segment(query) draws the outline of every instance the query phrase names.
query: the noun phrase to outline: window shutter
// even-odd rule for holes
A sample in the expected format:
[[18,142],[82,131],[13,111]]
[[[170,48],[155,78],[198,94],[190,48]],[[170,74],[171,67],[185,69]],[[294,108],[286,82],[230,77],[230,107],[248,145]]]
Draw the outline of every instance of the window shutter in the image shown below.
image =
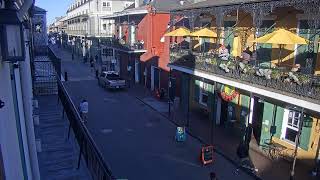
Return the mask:
[[264,106],[262,122],[261,131],[260,139],[258,143],[261,145],[262,144],[264,144],[269,141],[271,136],[270,132],[270,128],[272,121],[273,116],[272,112],[273,112],[274,105],[268,102],[264,102]]
[[309,148],[310,137],[311,133],[312,127],[313,118],[308,115],[305,115],[305,117],[303,117],[303,125],[300,138],[300,145],[299,147],[307,151]]
[[284,112],[284,108],[283,108],[279,106],[277,106],[276,115],[275,122],[276,130],[275,137],[280,138],[281,136],[281,132],[283,120]]
[[[297,54],[295,58],[295,62],[298,64],[302,64],[300,65],[304,66],[305,62],[306,57],[307,59],[308,49],[308,45],[297,45]],[[311,36],[309,26],[307,22],[307,20],[301,20],[303,21],[299,21],[299,31],[298,35],[306,39],[309,39],[309,36]]]
[[[257,53],[258,59],[260,62],[258,63],[262,63],[266,62],[267,65],[270,66],[270,64],[272,57],[272,44],[260,43],[259,42],[257,49]],[[264,20],[260,29],[259,30],[259,37],[260,37],[266,34],[273,32],[273,28],[271,28],[274,23],[274,21],[272,20]],[[269,29],[270,28],[272,29]]]
[[189,97],[189,93],[190,89],[189,85],[190,81],[189,75],[183,73],[181,77],[182,82],[181,87],[182,87],[181,90],[182,90],[181,93],[181,102],[182,110],[183,108],[184,112],[187,112],[188,111]]
[[247,118],[249,118],[248,115],[249,117],[249,112],[250,106],[249,108],[250,101],[250,97],[242,94],[240,95],[241,97],[240,96],[241,100],[241,106],[240,119],[241,123],[246,124]]
[[215,100],[214,93],[214,85],[210,84],[208,84],[208,107],[209,107],[211,112],[213,112],[214,108],[213,110],[214,104],[214,98]]
[[198,103],[199,103],[199,99],[200,89],[200,81],[199,80],[195,80],[194,95],[194,101]]
[[212,84],[208,84],[208,102],[207,106],[208,104],[209,114],[209,120],[214,122],[215,120],[215,96],[214,92],[215,94],[214,85]]
[[233,29],[235,28],[231,28],[237,23],[234,21],[225,21],[224,24],[224,43],[225,47],[229,50],[229,53],[231,53],[231,51],[233,43],[234,38],[234,34]]

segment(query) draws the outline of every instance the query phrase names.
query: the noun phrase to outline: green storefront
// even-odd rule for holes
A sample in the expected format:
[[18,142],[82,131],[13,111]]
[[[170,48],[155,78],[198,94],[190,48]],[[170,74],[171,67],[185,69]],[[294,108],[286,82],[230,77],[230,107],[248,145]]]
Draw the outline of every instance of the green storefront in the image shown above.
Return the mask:
[[[182,75],[181,99],[181,103],[187,113],[189,105],[190,111],[199,110],[199,109],[208,114],[208,119],[216,124],[227,128],[232,127],[233,129],[232,133],[241,136],[245,127],[246,127],[248,123],[252,124],[254,131],[254,135],[259,145],[264,145],[269,142],[273,133],[273,138],[289,143],[294,145],[294,138],[297,132],[297,124],[301,115],[299,112],[290,109],[286,109],[281,106],[272,104],[266,100],[260,100],[256,97],[252,97],[254,102],[252,102],[248,92],[244,92],[237,90],[237,96],[226,101],[221,94],[225,85],[216,83],[217,90],[215,90],[214,82],[206,79],[186,74]],[[311,116],[303,113],[303,126],[300,141],[300,148],[307,151],[309,148],[313,120]],[[252,116],[250,120],[250,107],[251,103],[255,103],[252,106]],[[270,131],[274,128],[274,132]]]

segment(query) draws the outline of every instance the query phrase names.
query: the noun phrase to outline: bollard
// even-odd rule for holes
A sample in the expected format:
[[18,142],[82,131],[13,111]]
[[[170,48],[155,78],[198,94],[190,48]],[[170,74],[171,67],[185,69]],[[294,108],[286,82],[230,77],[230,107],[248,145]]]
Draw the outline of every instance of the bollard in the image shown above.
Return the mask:
[[64,72],[64,77],[65,81],[68,81],[68,76],[67,72]]
[[74,54],[72,52],[72,60],[74,60]]

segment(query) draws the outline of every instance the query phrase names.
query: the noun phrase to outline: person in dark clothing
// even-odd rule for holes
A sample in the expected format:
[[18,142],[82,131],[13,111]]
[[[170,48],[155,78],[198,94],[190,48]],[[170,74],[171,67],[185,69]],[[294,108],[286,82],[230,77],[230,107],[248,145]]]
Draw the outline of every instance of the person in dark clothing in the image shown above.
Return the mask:
[[95,61],[98,62],[98,55],[95,55]]
[[214,172],[210,172],[210,180],[218,180],[215,173]]
[[239,159],[241,159],[248,158],[249,156],[249,146],[243,141],[241,142],[240,143],[237,149],[237,155]]
[[94,71],[94,60],[92,56],[90,56],[90,63],[91,71]]

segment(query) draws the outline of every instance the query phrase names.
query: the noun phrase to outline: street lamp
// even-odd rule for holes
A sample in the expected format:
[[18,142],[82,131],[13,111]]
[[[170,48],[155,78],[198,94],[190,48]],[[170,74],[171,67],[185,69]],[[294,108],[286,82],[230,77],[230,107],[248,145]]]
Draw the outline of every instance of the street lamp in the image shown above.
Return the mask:
[[4,18],[0,18],[0,40],[2,56],[3,61],[8,62],[24,61],[25,55],[24,48],[24,44],[22,24],[19,19],[17,13],[16,9],[10,8],[12,9],[0,9],[0,17],[6,17]]

